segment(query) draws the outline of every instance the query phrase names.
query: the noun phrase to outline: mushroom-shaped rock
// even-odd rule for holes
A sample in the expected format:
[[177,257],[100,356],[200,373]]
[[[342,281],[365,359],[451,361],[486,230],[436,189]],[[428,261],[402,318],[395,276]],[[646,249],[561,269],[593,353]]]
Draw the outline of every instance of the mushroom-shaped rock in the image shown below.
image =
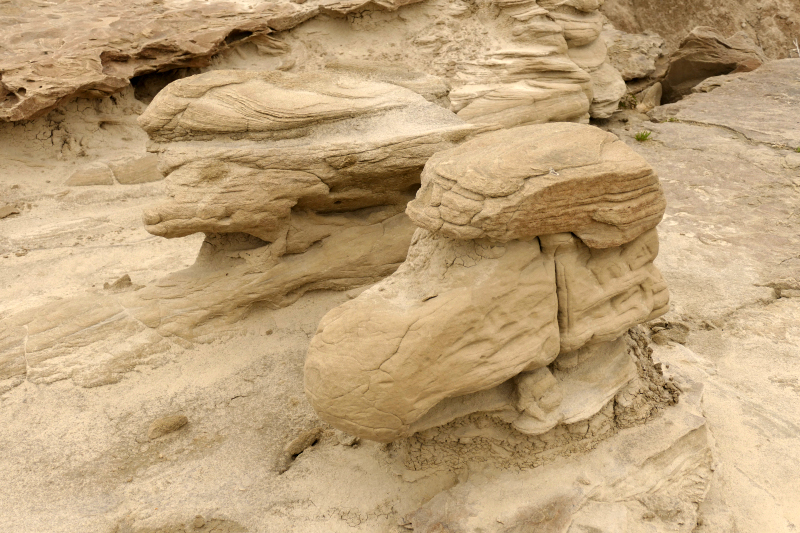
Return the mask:
[[438,153],[428,162],[422,175],[422,187],[407,208],[407,213],[417,225],[450,237],[465,239],[486,238],[500,242],[565,232],[573,232],[590,248],[604,248],[620,246],[659,224],[667,205],[656,174],[647,162],[615,136],[592,126],[570,123],[554,123],[521,127],[484,134],[455,148]]
[[379,283],[356,298],[330,311],[322,320],[310,346],[305,366],[305,393],[322,419],[353,435],[386,442],[411,433],[411,425],[442,400],[495,387],[523,371],[544,367],[555,359],[559,352],[556,296],[553,261],[540,251],[538,239],[503,244],[477,241],[462,241],[435,236],[425,230],[417,230],[406,261],[395,274]]
[[572,123],[522,127],[483,135],[456,148],[436,154],[425,166],[422,188],[406,211],[419,226],[406,260],[394,274],[324,317],[309,347],[305,370],[305,392],[321,418],[338,428],[361,437],[387,442],[478,411],[491,412],[524,434],[541,434],[561,423],[574,423],[592,417],[638,374],[623,338],[627,329],[667,311],[668,297],[665,284],[653,262],[659,248],[654,227],[663,214],[664,198],[653,170],[614,136],[592,127]]

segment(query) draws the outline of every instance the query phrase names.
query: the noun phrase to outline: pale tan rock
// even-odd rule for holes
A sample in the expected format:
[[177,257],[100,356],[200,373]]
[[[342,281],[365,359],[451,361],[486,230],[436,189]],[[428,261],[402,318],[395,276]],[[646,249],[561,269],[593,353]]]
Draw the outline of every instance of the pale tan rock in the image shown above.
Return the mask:
[[518,432],[529,435],[540,435],[561,424],[572,424],[588,420],[601,411],[615,395],[637,378],[637,370],[631,350],[623,337],[611,341],[585,346],[577,350],[560,354],[552,363],[553,371],[545,367],[523,372],[494,388],[443,400],[412,425],[411,432],[417,432],[440,426],[462,417],[475,413],[487,413],[512,425]]
[[648,31],[654,32],[666,41],[666,54],[676,50],[685,36],[698,26],[710,26],[725,36],[741,31],[746,32],[752,40],[757,41],[771,59],[795,57],[793,40],[797,38],[796,28],[800,22],[800,14],[795,0],[761,0],[757,2],[743,2],[739,0],[716,0],[699,2],[695,0],[675,0],[670,2],[669,7],[659,2],[641,2],[634,0],[606,0],[600,10],[616,28],[634,35]]
[[187,425],[189,421],[185,415],[181,414],[177,414],[160,418],[153,421],[148,428],[148,437],[150,440],[154,440],[180,429]]
[[586,12],[568,7],[559,7],[550,11],[549,16],[558,24],[562,27],[564,33],[564,37],[570,47],[576,47],[588,45],[597,39],[600,35],[603,24],[603,15],[596,11]]
[[305,390],[312,405],[323,420],[348,433],[378,441],[390,441],[409,433],[413,424],[440,401],[494,387],[527,369],[533,370],[549,364],[559,352],[553,266],[539,250],[538,241],[515,241],[503,245],[477,241],[458,241],[417,230],[406,261],[395,274],[324,316],[308,351],[305,368]]
[[529,126],[485,134],[453,149],[436,154],[428,163],[422,176],[422,187],[407,208],[407,213],[417,225],[450,237],[465,239],[487,238],[501,242],[569,231],[576,234],[590,247],[601,248],[620,246],[652,228],[661,220],[665,207],[665,201],[656,175],[645,161],[614,136],[591,126],[564,123]]
[[450,89],[447,83],[440,77],[402,67],[392,63],[351,59],[339,59],[330,61],[325,64],[325,69],[353,75],[374,81],[389,83],[401,86],[421,95],[427,100],[448,107],[449,103],[447,97]]
[[65,183],[65,185],[72,186],[111,185],[114,185],[114,175],[108,164],[101,162],[95,162],[83,166],[72,173]]
[[619,72],[609,63],[605,62],[595,70],[589,72],[592,79],[593,95],[592,103],[590,109],[590,113],[593,118],[609,118],[618,108],[619,102],[626,93],[627,89],[625,82]]
[[538,468],[502,472],[488,479],[476,476],[438,494],[404,519],[415,531],[430,533],[441,531],[483,531],[495,533],[530,530],[532,523],[537,531],[580,533],[591,531],[604,533],[650,531],[661,533],[675,531],[689,533],[698,525],[698,506],[706,496],[715,466],[712,454],[712,440],[704,418],[700,415],[702,386],[692,382],[680,403],[664,411],[660,417],[646,424],[620,431],[583,454],[574,454],[567,450],[554,455]]
[[656,72],[657,68],[656,62],[665,55],[665,40],[657,34],[652,32],[630,34],[616,29],[608,24],[603,27],[601,38],[607,46],[607,54],[608,60],[613,67],[619,71],[624,80],[630,80],[648,77]]
[[668,69],[662,82],[665,101],[674,102],[690,93],[692,88],[707,78],[726,74],[753,71],[767,61],[767,57],[758,45],[744,32],[739,32],[726,39],[713,28],[700,26],[693,29],[682,41],[678,50],[670,56]]
[[300,4],[287,1],[272,2],[251,8],[233,3],[212,3],[177,5],[143,2],[123,5],[115,2],[77,2],[35,5],[24,0],[5,2],[3,14],[9,13],[0,32],[0,120],[18,121],[33,118],[76,96],[100,97],[115,93],[127,87],[132,77],[175,68],[209,66],[212,56],[233,46],[274,32],[287,30],[322,13],[344,15],[369,9],[394,10],[415,0],[359,1],[344,1],[321,5],[315,2]]
[[662,94],[662,86],[660,82],[657,82],[643,92],[641,95],[640,102],[635,109],[641,113],[647,113],[660,105]]
[[466,124],[451,113],[412,92],[395,85],[354,79],[334,73],[312,73],[299,75],[277,72],[214,71],[175,82],[157,96],[139,121],[157,142],[167,183],[170,200],[145,212],[145,226],[152,234],[176,238],[200,231],[218,233],[247,233],[268,242],[291,240],[293,212],[340,213],[383,205],[405,205],[409,191],[415,189],[424,163],[434,152],[451,147],[481,127]]
[[110,162],[109,165],[117,182],[121,184],[133,184],[144,183],[162,180],[164,177],[158,169],[158,156],[154,154],[148,154],[141,157],[120,161]]
[[543,251],[554,258],[558,291],[561,352],[570,352],[590,343],[613,341],[634,325],[651,320],[668,312],[669,296],[665,282],[653,262],[658,252],[658,237],[655,229],[651,229],[629,242],[617,247],[598,249],[590,248],[572,234],[547,235],[540,238]]

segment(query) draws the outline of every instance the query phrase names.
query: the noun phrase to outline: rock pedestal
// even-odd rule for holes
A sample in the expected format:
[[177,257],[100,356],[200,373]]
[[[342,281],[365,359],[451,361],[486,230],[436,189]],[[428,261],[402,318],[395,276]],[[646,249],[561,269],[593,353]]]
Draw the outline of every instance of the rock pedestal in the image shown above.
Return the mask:
[[552,124],[524,127],[485,134],[431,158],[422,174],[422,187],[406,210],[418,227],[406,261],[397,272],[324,317],[309,348],[305,370],[306,394],[322,419],[356,436],[387,442],[477,411],[494,411],[524,434],[541,434],[559,424],[586,420],[597,412],[637,374],[620,336],[629,328],[668,311],[667,287],[653,263],[658,250],[655,228],[666,207],[658,179],[644,160],[611,134],[581,124]]

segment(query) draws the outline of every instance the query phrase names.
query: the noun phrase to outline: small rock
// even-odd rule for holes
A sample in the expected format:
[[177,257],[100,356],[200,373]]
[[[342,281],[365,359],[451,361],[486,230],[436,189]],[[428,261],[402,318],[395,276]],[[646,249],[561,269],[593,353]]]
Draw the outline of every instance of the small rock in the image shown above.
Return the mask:
[[111,185],[115,184],[111,168],[106,164],[102,162],[93,162],[78,169],[66,180],[65,185],[72,186]]
[[635,109],[641,113],[646,113],[660,105],[662,94],[662,84],[657,82],[653,85],[641,93],[641,99],[639,103]]
[[184,415],[172,415],[155,420],[150,425],[148,432],[148,437],[150,440],[154,440],[169,433],[176,431],[188,424],[188,418]]
[[155,154],[148,154],[141,157],[108,163],[117,181],[121,184],[134,184],[150,182],[162,180],[163,176],[158,169],[158,156]]
[[129,275],[125,274],[114,282],[112,283],[104,283],[104,290],[110,290],[113,292],[118,292],[123,291],[133,286],[132,281]]
[[19,214],[20,210],[16,206],[10,205],[6,205],[0,208],[0,219],[8,217],[15,214]]
[[340,430],[336,430],[335,432],[337,440],[340,445],[347,446],[354,446],[360,442],[360,440],[358,437],[350,435]]
[[322,434],[323,430],[321,427],[316,427],[302,433],[288,444],[284,447],[284,452],[291,456],[296,456],[303,452],[306,449],[314,445],[319,439]]
[[200,515],[198,515],[194,518],[193,522],[193,526],[195,529],[199,529],[203,528],[206,524],[206,523],[205,519]]

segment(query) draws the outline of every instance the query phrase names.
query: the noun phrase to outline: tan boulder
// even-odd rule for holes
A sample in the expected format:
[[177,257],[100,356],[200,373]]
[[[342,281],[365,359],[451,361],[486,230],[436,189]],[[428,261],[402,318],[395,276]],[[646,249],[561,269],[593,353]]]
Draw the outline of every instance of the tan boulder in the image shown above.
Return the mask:
[[699,26],[693,29],[682,41],[678,50],[670,56],[668,69],[662,82],[665,102],[674,102],[691,93],[693,87],[709,77],[733,73],[753,71],[767,61],[767,57],[761,49],[746,33],[740,32],[726,39],[710,27]]
[[72,186],[114,185],[114,175],[108,164],[101,162],[95,162],[84,165],[73,172],[65,183],[65,185]]
[[422,187],[407,208],[407,213],[417,225],[450,237],[465,239],[487,238],[501,242],[572,231],[591,248],[608,248],[626,243],[652,228],[661,220],[665,207],[665,200],[657,177],[648,163],[613,135],[594,127],[580,124],[563,123],[523,127],[486,134],[432,157],[422,174]]
[[555,283],[552,260],[540,252],[537,239],[500,244],[483,241],[460,241],[433,235],[425,230],[417,230],[406,261],[395,274],[324,316],[309,348],[305,368],[305,392],[320,417],[343,431],[373,440],[390,441],[412,432],[411,425],[442,400],[490,389],[527,369],[546,367],[559,353]]
[[404,206],[419,181],[420,171],[431,154],[454,145],[481,128],[466,124],[450,112],[399,86],[355,79],[335,73],[290,74],[281,72],[216,71],[176,81],[159,94],[139,121],[158,144],[151,148],[160,152],[162,169],[167,172],[168,201],[145,212],[144,219],[148,231],[159,236],[180,237],[200,231],[211,233],[247,233],[270,243],[284,239],[291,227],[290,219],[302,212],[340,213],[384,205]]

